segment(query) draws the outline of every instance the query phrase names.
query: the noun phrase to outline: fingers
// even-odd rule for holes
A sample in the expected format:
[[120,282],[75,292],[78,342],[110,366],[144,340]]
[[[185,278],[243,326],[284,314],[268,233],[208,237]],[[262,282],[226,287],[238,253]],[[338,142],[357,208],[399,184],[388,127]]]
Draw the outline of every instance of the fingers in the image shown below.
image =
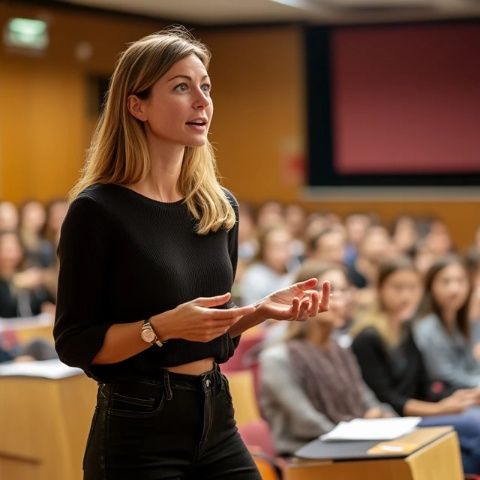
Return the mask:
[[330,282],[326,281],[322,283],[322,294],[318,312],[323,312],[328,310],[331,290]]
[[319,310],[320,299],[319,294],[318,292],[314,291],[311,295],[310,300],[311,298],[311,304],[308,310],[308,314],[309,316],[313,316],[317,314]]
[[229,292],[225,293],[225,294],[212,297],[200,297],[193,300],[193,303],[199,306],[205,307],[207,308],[211,307],[220,306],[226,303],[230,299],[231,295]]
[[302,282],[295,283],[294,286],[298,289],[302,290],[303,291],[315,289],[318,283],[318,279],[314,278],[311,278],[307,280]]

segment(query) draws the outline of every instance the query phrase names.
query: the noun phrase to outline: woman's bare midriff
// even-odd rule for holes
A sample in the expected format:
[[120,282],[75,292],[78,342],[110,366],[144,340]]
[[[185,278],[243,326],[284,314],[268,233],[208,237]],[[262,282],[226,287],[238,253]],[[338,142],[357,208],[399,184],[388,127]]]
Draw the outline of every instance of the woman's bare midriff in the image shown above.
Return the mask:
[[168,370],[175,373],[194,375],[200,375],[213,369],[214,359],[212,358],[207,358],[196,361],[176,366],[172,367],[168,367]]

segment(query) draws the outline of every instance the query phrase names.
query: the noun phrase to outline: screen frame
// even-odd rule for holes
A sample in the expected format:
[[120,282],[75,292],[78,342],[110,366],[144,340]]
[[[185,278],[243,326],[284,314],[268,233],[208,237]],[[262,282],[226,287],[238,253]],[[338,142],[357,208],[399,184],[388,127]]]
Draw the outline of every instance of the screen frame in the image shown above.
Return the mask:
[[[361,24],[363,25],[321,26],[308,26],[304,28],[306,75],[307,147],[307,176],[309,188],[314,190],[318,187],[367,187],[371,188],[394,187],[461,187],[480,187],[480,172],[449,172],[434,174],[412,173],[392,174],[341,174],[335,170],[335,157],[332,101],[334,90],[331,79],[332,74],[331,51],[331,32],[336,29],[347,27],[352,28],[367,28],[371,29],[377,27],[385,28],[385,24]],[[398,24],[391,24],[393,28],[401,28],[401,26],[443,24],[457,25],[466,23],[478,25],[480,21],[470,20],[456,20],[437,22],[421,22]]]

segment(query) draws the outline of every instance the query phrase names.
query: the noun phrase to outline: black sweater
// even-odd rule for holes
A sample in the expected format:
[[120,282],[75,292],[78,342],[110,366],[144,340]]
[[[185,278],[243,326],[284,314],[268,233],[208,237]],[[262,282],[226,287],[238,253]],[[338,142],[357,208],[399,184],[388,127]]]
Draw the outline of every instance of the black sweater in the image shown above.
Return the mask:
[[440,391],[436,392],[427,374],[421,354],[414,342],[410,327],[408,323],[403,334],[403,339],[398,347],[394,348],[387,346],[376,329],[372,327],[367,328],[358,334],[353,341],[352,349],[356,356],[361,369],[364,380],[380,401],[390,404],[400,415],[404,415],[404,407],[407,400],[412,399],[427,401],[436,401],[450,393],[445,386],[438,386]]
[[70,365],[81,367],[88,375],[105,382],[144,378],[158,378],[162,367],[174,366],[213,356],[218,363],[225,362],[233,353],[238,340],[226,334],[206,343],[175,339],[169,341],[161,348],[155,345],[140,353],[121,362],[107,365],[91,365],[92,360],[102,346],[106,332],[112,324],[138,321],[174,308],[180,304],[201,296],[214,296],[230,291],[234,279],[237,259],[238,221],[238,205],[231,193],[225,190],[226,195],[236,212],[237,222],[230,232],[224,229],[204,235],[195,234],[195,221],[182,201],[165,203],[153,200],[122,186],[96,184],[86,189],[72,202],[62,227],[59,249],[60,267],[56,318],[54,332],[56,347],[61,360]]

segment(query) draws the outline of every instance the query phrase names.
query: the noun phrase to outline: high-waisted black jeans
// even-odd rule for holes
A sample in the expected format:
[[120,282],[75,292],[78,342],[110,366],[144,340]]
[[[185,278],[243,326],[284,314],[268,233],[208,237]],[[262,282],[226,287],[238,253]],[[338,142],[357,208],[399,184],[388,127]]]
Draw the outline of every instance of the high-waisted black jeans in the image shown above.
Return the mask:
[[205,480],[209,479],[236,480],[260,480],[260,476],[252,458],[238,434],[227,380],[216,366],[213,370],[199,376],[177,374],[165,370],[161,380],[110,384],[99,384],[96,407],[84,457],[84,480]]

